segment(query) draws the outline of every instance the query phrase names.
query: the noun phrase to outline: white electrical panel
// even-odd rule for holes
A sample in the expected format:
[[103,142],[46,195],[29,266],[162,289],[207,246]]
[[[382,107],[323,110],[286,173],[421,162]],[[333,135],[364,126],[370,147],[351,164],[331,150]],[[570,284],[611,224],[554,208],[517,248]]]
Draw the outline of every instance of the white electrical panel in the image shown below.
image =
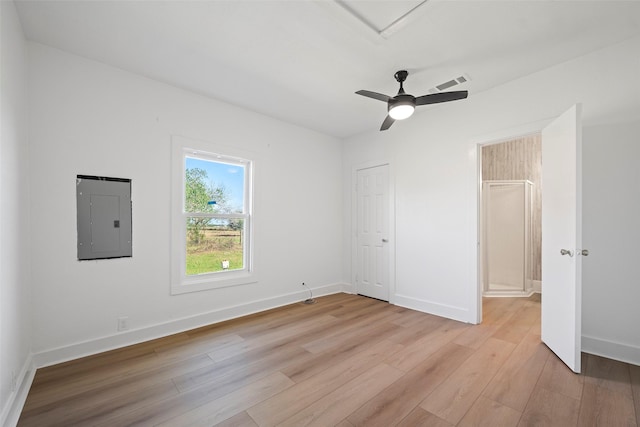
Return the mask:
[[88,260],[127,257],[132,257],[132,229],[131,184],[130,179],[78,175],[76,182],[77,208],[77,227],[78,237],[77,252],[79,260]]

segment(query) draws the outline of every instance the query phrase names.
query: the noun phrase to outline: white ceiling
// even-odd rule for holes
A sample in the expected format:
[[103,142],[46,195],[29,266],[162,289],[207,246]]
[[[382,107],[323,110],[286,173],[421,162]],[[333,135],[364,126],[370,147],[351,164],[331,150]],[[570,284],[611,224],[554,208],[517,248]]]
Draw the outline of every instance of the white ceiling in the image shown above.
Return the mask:
[[[470,95],[640,34],[640,1],[513,1],[373,0],[275,1],[271,0],[149,1],[47,1],[17,0],[16,4],[26,38],[64,50],[327,134],[342,137],[378,129],[386,114],[386,105],[382,102],[356,95],[355,91],[363,89],[394,95],[399,87],[392,76],[398,69],[407,69],[410,74],[405,85],[406,91],[416,96],[428,93],[430,88],[465,73],[472,80],[455,89],[469,89]],[[421,109],[438,108],[436,104]]]

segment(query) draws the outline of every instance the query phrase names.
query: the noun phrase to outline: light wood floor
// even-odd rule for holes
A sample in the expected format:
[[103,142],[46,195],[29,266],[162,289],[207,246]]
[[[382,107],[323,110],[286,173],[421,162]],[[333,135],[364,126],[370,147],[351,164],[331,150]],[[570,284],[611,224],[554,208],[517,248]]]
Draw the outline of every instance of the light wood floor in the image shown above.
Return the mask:
[[482,425],[492,426],[541,425],[574,426],[637,426],[640,419],[640,367],[583,354],[583,375],[572,374],[540,341],[540,301],[535,299],[497,298],[484,300],[484,323],[473,326],[409,310],[364,297],[340,294],[319,298],[315,305],[296,304],[200,329],[38,370],[20,420],[19,426],[213,426],[313,425],[322,426],[459,426]]

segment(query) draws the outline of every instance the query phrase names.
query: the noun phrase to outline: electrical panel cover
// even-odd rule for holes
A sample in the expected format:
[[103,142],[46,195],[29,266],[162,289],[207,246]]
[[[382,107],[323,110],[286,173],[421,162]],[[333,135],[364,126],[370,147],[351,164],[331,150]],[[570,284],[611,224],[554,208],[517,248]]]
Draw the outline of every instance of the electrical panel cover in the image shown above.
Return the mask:
[[77,252],[79,260],[89,260],[128,257],[132,257],[132,228],[131,183],[130,179],[78,175],[76,182],[77,208],[77,231],[78,235]]

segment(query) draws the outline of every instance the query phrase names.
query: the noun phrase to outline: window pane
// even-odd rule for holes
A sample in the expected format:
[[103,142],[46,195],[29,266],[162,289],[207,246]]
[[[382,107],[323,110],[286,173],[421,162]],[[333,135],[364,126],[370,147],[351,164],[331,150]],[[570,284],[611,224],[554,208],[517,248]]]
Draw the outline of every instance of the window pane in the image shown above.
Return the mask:
[[245,212],[244,202],[245,170],[244,165],[212,161],[199,158],[185,157],[185,212],[217,213],[228,214]]
[[187,229],[186,238],[186,275],[194,275],[222,271],[240,270],[244,268],[244,255],[243,251],[244,241],[244,220],[240,218],[236,219],[225,219],[188,217],[186,224]]

